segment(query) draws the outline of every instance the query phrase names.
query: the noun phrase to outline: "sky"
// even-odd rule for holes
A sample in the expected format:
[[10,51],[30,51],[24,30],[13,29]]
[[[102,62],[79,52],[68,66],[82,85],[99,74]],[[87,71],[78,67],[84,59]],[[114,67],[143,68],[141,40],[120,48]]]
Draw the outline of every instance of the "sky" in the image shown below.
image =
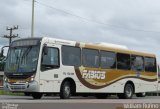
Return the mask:
[[[35,37],[51,37],[64,39],[69,40],[73,40],[83,42],[89,42],[96,43],[103,42],[116,44],[123,45],[127,46],[129,49],[134,50],[155,53],[157,56],[159,63],[160,59],[160,54],[159,50],[160,48],[159,44],[160,40],[160,0],[36,0],[35,5]],[[31,20],[32,4],[32,0],[1,0],[0,7],[0,36],[9,34],[9,31],[6,31],[6,27],[12,27],[18,25],[20,29],[13,31],[13,34],[19,34],[19,38],[25,38],[31,36]],[[0,47],[8,44],[8,40],[0,37]]]

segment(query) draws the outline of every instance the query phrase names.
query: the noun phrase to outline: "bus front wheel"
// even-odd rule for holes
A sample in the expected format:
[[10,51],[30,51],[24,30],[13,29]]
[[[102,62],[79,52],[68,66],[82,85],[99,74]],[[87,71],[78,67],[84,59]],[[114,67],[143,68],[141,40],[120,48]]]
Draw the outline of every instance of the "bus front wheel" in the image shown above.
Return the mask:
[[62,99],[66,99],[70,98],[71,93],[71,89],[70,84],[68,81],[66,81],[63,83],[62,84],[60,92],[60,98]]
[[32,93],[33,100],[34,99],[41,99],[41,98],[43,94],[41,93]]

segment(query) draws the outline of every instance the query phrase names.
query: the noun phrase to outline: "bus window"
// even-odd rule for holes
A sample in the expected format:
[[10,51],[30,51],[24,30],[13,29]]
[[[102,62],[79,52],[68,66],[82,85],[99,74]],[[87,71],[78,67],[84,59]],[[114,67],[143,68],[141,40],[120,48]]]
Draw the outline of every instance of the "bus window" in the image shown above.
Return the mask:
[[131,66],[132,70],[137,71],[143,71],[144,69],[144,60],[142,56],[138,56],[132,55],[131,58]]
[[130,55],[127,54],[117,53],[117,69],[128,70],[130,70],[131,66],[130,65]]
[[100,52],[101,58],[101,68],[116,68],[116,53],[104,51],[102,51]]
[[58,48],[48,48],[48,53],[46,54],[43,53],[42,60],[41,70],[43,71],[46,70],[59,67],[59,52]]
[[89,67],[98,68],[99,66],[99,51],[98,50],[88,49],[83,49],[82,51],[82,55],[83,59],[82,57],[83,61],[82,59],[83,64],[85,67]]
[[74,66],[80,66],[81,64],[81,49],[77,47],[66,46],[62,46],[62,63],[63,65]]
[[156,68],[156,59],[155,58],[145,57],[145,71],[148,72],[156,72],[157,71]]

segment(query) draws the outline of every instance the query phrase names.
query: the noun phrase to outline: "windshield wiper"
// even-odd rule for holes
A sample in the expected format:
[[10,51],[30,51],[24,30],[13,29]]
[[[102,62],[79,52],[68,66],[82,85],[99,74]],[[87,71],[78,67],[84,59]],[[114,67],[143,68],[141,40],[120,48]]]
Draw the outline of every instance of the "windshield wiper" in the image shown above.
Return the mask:
[[32,46],[31,46],[27,48],[24,52],[21,58],[21,64],[22,62],[24,58],[24,57],[28,55],[32,48]]
[[[25,55],[27,56],[30,51],[32,47],[31,45],[30,47],[29,47],[25,50],[23,54],[20,55],[20,57],[18,63],[17,72],[19,72],[20,62],[21,64]],[[22,53],[22,51],[20,52]],[[21,55],[22,55],[22,56],[21,57]]]
[[[18,59],[18,54],[16,54],[15,50],[18,48],[14,47],[13,49],[15,49],[13,51],[15,55],[16,59],[16,64],[18,64],[19,58]],[[10,50],[10,52],[11,52],[11,51]]]

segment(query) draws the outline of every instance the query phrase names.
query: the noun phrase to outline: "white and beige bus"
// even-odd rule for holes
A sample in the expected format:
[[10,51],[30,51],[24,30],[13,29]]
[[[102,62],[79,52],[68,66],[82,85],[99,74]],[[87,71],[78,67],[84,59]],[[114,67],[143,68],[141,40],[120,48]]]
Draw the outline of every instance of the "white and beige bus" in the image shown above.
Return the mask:
[[40,99],[43,94],[59,94],[61,99],[66,99],[73,95],[80,95],[84,96],[93,95],[99,98],[105,98],[109,94],[117,94],[119,98],[130,99],[135,94],[140,97],[144,95],[144,92],[152,92],[157,90],[157,77],[156,56],[153,54],[134,51],[129,50],[124,47],[114,47],[103,44],[82,43],[80,42],[64,40],[53,38],[42,37],[44,38],[33,38],[21,39],[14,41],[11,43],[7,57],[5,68],[4,89],[9,91],[16,92],[22,92],[32,94],[33,99]]

